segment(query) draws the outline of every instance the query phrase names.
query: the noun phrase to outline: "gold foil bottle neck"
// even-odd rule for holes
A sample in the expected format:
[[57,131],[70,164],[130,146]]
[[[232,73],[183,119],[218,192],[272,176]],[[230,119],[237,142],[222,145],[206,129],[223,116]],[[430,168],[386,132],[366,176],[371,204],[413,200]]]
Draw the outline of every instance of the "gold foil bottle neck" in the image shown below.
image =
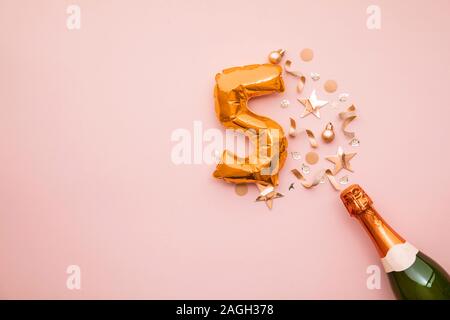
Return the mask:
[[358,215],[364,212],[372,206],[373,202],[371,199],[359,185],[355,184],[350,186],[343,191],[341,193],[340,197],[348,211],[351,216]]
[[378,213],[372,205],[374,203],[371,199],[359,185],[352,185],[341,192],[341,198],[350,215],[356,217],[363,226],[373,241],[381,257],[384,258],[392,247],[398,244],[402,244],[406,241],[388,225]]

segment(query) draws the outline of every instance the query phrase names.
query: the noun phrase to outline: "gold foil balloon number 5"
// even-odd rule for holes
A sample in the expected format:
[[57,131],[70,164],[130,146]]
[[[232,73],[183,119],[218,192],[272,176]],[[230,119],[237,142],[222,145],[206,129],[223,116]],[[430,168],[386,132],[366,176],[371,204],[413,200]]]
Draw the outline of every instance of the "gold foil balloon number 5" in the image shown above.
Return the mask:
[[264,65],[252,65],[227,69],[216,75],[215,98],[215,109],[218,119],[226,128],[238,130],[244,133],[255,147],[255,152],[244,159],[225,149],[214,173],[214,177],[233,183],[257,183],[265,185],[278,185],[278,174],[286,159],[287,153],[287,140],[281,125],[269,118],[255,114],[248,107],[248,102],[251,98],[285,91],[282,76],[282,68],[277,65],[262,64]]

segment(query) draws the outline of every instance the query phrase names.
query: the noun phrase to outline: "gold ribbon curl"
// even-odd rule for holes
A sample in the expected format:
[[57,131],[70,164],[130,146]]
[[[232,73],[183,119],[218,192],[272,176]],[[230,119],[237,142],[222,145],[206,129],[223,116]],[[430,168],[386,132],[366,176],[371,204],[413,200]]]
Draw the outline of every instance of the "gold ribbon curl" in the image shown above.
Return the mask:
[[356,112],[356,108],[353,104],[351,106],[346,109],[348,110],[339,113],[339,117],[343,120],[342,126],[342,130],[345,136],[349,138],[354,138],[355,136],[355,132],[348,131],[346,130],[348,125],[357,117]]
[[295,137],[297,133],[296,130],[297,126],[296,128],[296,121],[292,118],[290,118],[290,125],[289,132],[289,136],[294,137]]
[[341,189],[338,183],[334,177],[332,171],[329,169],[325,170],[322,170],[317,173],[314,177],[311,183],[306,183],[308,182],[301,181],[301,184],[307,189],[313,188],[314,187],[320,184],[321,179],[325,176],[336,191],[340,191]]
[[297,83],[297,89],[298,93],[301,93],[303,90],[305,85],[306,79],[306,78],[303,74],[303,73],[297,70],[293,70],[292,67],[292,61],[288,60],[286,60],[284,67],[286,73],[287,73],[299,79]]
[[292,169],[291,172],[298,180],[305,180],[304,176],[301,173],[298,169]]
[[292,118],[290,118],[290,125],[289,132],[289,136],[294,138],[299,133],[305,132],[306,134],[311,147],[313,148],[317,148],[318,146],[318,144],[314,134],[310,129],[303,129],[297,130],[297,128],[296,121]]

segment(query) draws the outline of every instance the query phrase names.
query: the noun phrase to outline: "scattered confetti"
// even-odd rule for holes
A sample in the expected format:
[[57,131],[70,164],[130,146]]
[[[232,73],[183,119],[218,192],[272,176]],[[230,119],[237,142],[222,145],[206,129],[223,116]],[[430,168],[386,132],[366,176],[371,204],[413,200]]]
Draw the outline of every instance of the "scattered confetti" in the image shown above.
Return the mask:
[[279,198],[284,197],[284,195],[275,191],[275,188],[271,185],[266,186],[258,183],[257,182],[257,186],[260,191],[260,195],[257,197],[255,201],[259,202],[260,201],[264,201],[269,209],[272,209],[273,205],[273,200]]
[[300,117],[302,118],[312,113],[313,114],[318,118],[320,118],[320,113],[319,109],[324,106],[328,104],[328,101],[320,100],[317,97],[316,92],[317,91],[313,90],[309,98],[306,99],[302,98],[298,98],[298,100],[305,108],[301,116]]
[[324,85],[324,88],[326,92],[330,93],[334,93],[337,89],[337,85],[336,81],[332,80],[327,80]]
[[306,153],[305,159],[308,164],[313,165],[317,163],[319,159],[319,155],[315,152],[313,151]]
[[300,57],[303,61],[308,62],[312,60],[314,56],[314,54],[313,50],[309,48],[306,48],[302,50],[300,54]]
[[341,93],[338,98],[339,101],[342,102],[346,102],[348,100],[349,96],[349,94],[347,93]]
[[349,177],[348,176],[344,176],[340,178],[339,181],[340,184],[344,185],[348,184],[349,180]]
[[353,104],[351,106],[346,109],[348,110],[339,113],[339,117],[343,120],[342,129],[343,132],[345,136],[349,138],[353,138],[355,137],[355,133],[346,130],[347,126],[357,117],[356,112],[356,108]]
[[235,193],[240,196],[243,196],[247,194],[248,190],[248,185],[246,184],[236,184],[235,187]]
[[[347,175],[337,178],[335,175],[343,169],[353,172],[350,162],[357,153],[345,153],[340,145],[336,155],[326,157],[326,159],[334,164],[334,169],[323,169],[313,175],[311,182],[308,182],[305,176],[312,173],[309,165],[314,165],[318,163],[320,159],[319,153],[312,151],[307,152],[304,157],[304,161],[299,169],[292,169],[291,172],[300,182],[304,188],[309,189],[321,184],[327,184],[327,179],[335,190],[340,190],[341,186],[349,184],[349,176]],[[349,100],[350,94],[345,92],[338,94],[334,101],[319,100],[317,96],[316,90],[312,90],[309,98],[300,98],[296,99],[305,107],[300,117],[303,118],[312,113],[316,117],[320,119],[320,109],[329,104],[331,108],[336,109],[343,106]],[[344,111],[339,113],[339,117],[342,121],[342,131],[347,138],[352,139],[347,143],[353,147],[358,147],[361,143],[355,136],[355,132],[348,131],[347,128],[350,124],[357,116],[355,106],[353,104]],[[255,201],[260,202],[264,201],[268,208],[272,209],[274,199],[285,197],[284,195],[276,191],[274,185],[262,182],[256,184],[260,192]],[[314,134],[311,130],[307,129],[297,128],[297,124],[295,119],[290,117],[289,137],[295,137],[301,133],[305,132],[309,141],[311,148],[317,148],[318,144]],[[294,69],[290,60],[284,61],[284,69],[286,73],[298,79],[296,89],[300,93],[304,90],[306,79],[305,75],[300,71]],[[335,137],[333,125],[329,121],[321,135],[323,141],[327,143],[333,141]],[[280,49],[271,52],[268,58],[270,63],[277,64],[282,62],[285,50]],[[338,83],[334,80],[327,80],[323,85],[323,89],[328,93],[335,93],[338,89]],[[239,183],[234,186],[235,193],[239,196],[243,196],[247,194],[249,188],[247,183]],[[300,57],[303,61],[308,62],[313,60],[314,54],[313,50],[306,48],[301,51]],[[310,72],[308,81],[313,81],[317,82],[321,79],[321,75],[316,72]],[[290,107],[291,103],[288,99],[282,99],[279,104],[281,108],[285,109]],[[214,157],[218,163],[222,160],[222,155],[223,151],[214,150]],[[300,152],[294,151],[291,154],[293,160],[302,160],[302,156]],[[295,182],[291,182],[289,186],[288,191],[295,190]]]
[[292,118],[290,118],[290,125],[289,132],[289,136],[294,137],[295,137],[297,133],[296,130],[296,121]]
[[312,80],[315,81],[321,80],[320,79],[320,74],[318,73],[312,72],[310,75]]
[[301,169],[304,174],[309,174],[310,172],[310,167],[304,164],[303,163]]
[[292,168],[291,173],[293,173],[296,178],[300,180],[304,180],[304,178],[302,174],[300,173],[298,169],[293,169]]
[[324,184],[326,182],[326,178],[325,174],[323,175],[322,176],[319,181],[320,184]]
[[354,138],[348,143],[353,147],[357,147],[361,144],[360,143],[359,139],[355,138]]
[[340,171],[343,169],[353,172],[350,165],[350,160],[357,154],[355,153],[344,153],[343,149],[339,146],[338,150],[337,155],[333,156],[330,156],[326,157],[327,160],[335,164],[335,169],[334,167],[333,174],[335,175]]
[[328,170],[322,170],[317,173],[313,179],[311,183],[308,183],[303,181],[301,182],[303,186],[304,187],[308,189],[312,188],[316,186],[321,183],[322,179],[324,182],[322,183],[325,183],[325,179],[329,179],[328,180],[335,190],[338,191],[341,189],[339,185],[336,181],[330,169],[326,169]]
[[298,78],[299,79],[297,85],[297,90],[300,94],[303,91],[306,80],[306,79],[302,72],[294,70],[292,70],[292,63],[290,60],[286,60],[285,65],[285,72]]
[[288,108],[290,104],[290,101],[286,99],[283,99],[280,103],[280,107],[283,108]]
[[338,103],[335,101],[333,101],[329,103],[332,108],[335,109],[338,107]]
[[310,145],[313,148],[317,148],[318,146],[318,145],[313,132],[312,131],[308,129],[304,129],[304,131],[307,135]]
[[291,152],[291,155],[294,160],[301,160],[301,153],[299,152]]

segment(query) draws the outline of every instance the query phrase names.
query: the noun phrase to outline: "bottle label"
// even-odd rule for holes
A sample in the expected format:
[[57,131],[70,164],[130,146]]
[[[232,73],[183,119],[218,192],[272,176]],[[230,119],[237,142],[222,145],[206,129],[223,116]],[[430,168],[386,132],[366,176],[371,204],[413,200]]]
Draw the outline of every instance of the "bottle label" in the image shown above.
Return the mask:
[[398,272],[403,271],[409,268],[415,262],[418,251],[419,250],[409,243],[406,242],[401,244],[397,244],[390,248],[388,252],[385,257],[381,259],[383,265],[386,273],[393,272]]

